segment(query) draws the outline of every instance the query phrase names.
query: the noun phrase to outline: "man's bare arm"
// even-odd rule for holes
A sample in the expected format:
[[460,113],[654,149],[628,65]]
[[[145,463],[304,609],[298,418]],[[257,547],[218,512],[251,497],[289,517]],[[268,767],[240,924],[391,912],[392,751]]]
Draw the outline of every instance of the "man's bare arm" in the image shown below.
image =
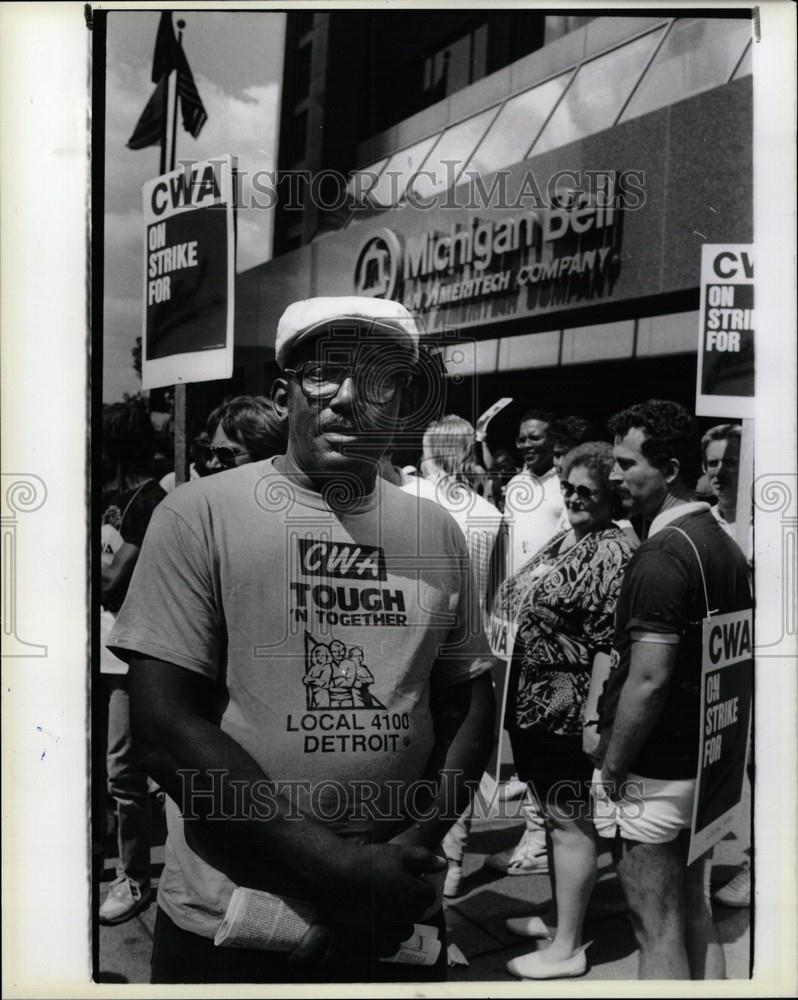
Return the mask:
[[603,779],[608,782],[623,782],[632,762],[645,743],[660,715],[666,700],[676,661],[677,645],[671,644],[635,641],[632,645],[629,673],[621,692],[602,770]]
[[[184,812],[186,837],[192,849],[236,884],[314,900],[322,905],[326,923],[332,926],[349,925],[360,916],[373,924],[379,954],[387,954],[409,935],[413,922],[434,899],[434,891],[417,876],[439,866],[430,852],[406,850],[392,845],[352,845],[309,817],[289,818],[289,802],[269,789],[269,778],[250,755],[209,719],[213,687],[209,679],[167,662],[133,657],[130,668],[131,713],[134,736],[143,755],[142,764]],[[208,772],[221,771],[225,780],[213,779]],[[375,898],[381,899],[379,907],[372,906]]]
[[493,747],[495,710],[494,696],[490,673],[485,673],[473,680],[433,690],[430,702],[435,728],[435,743],[427,771],[428,778],[437,782],[437,791],[431,801],[419,796],[416,804],[424,813],[394,838],[395,843],[419,845],[433,850],[438,846],[451,826],[470,804],[474,787],[479,783]]
[[101,570],[101,596],[103,603],[115,599],[121,600],[125,594],[138,558],[140,551],[139,547],[131,543],[124,542],[114,554],[113,558],[108,566],[103,566]]

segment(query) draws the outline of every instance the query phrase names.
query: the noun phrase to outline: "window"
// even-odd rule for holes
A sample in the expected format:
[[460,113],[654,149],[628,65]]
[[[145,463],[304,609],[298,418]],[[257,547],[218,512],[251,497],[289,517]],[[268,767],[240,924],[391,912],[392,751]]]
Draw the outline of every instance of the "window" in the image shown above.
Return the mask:
[[676,19],[669,34],[621,118],[625,121],[679,101],[711,88],[727,83],[751,38],[751,21],[747,19]]
[[467,161],[471,158],[474,150],[497,113],[495,106],[447,129],[432,153],[424,164],[423,173],[413,181],[413,191],[423,198],[453,186]]
[[372,202],[382,207],[388,207],[397,203],[404,194],[408,182],[412,176],[421,166],[428,154],[440,137],[433,135],[393,155],[388,162],[370,196]]
[[307,140],[308,113],[306,109],[294,115],[291,127],[291,162],[294,163],[304,158],[306,152]]
[[313,28],[314,18],[314,10],[302,10],[295,13],[297,30],[297,35],[301,37]]
[[550,15],[545,18],[546,23],[545,28],[545,44],[549,44],[557,39],[578,29],[594,19],[593,16]]
[[312,44],[309,43],[302,46],[298,51],[295,66],[295,74],[294,99],[295,103],[300,101],[308,97],[310,91],[312,48]]
[[506,102],[464,169],[463,180],[469,172],[484,175],[516,163],[523,159],[557,101],[562,95],[573,74],[569,71],[510,99]]
[[423,72],[423,90],[428,103],[434,103],[482,78],[486,74],[487,38],[487,24],[482,24],[474,31],[458,39],[444,48],[425,58]]
[[375,178],[378,178],[389,161],[389,157],[386,157],[352,174],[347,184],[347,191],[351,196],[356,197],[358,201],[362,201],[364,195],[368,194],[376,183]]
[[664,26],[637,39],[583,64],[580,68],[532,150],[535,155],[564,145],[612,126],[642,73],[665,29]]

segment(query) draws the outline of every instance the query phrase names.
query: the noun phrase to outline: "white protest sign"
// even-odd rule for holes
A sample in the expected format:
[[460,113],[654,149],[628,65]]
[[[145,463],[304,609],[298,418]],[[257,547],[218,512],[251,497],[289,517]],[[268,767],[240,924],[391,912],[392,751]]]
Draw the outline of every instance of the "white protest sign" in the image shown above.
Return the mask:
[[695,412],[699,416],[735,418],[754,418],[754,357],[755,345],[754,280],[754,255],[752,246],[740,244],[706,244],[702,246],[696,402]]
[[709,617],[703,622],[699,757],[688,864],[704,854],[730,831],[741,798],[749,740],[753,675],[753,629],[752,610],[747,610]]
[[226,156],[190,164],[148,181],[143,187],[143,212],[145,221],[142,353],[142,387],[146,389],[175,384],[229,378],[233,370],[233,344],[235,253],[233,210],[233,157]]

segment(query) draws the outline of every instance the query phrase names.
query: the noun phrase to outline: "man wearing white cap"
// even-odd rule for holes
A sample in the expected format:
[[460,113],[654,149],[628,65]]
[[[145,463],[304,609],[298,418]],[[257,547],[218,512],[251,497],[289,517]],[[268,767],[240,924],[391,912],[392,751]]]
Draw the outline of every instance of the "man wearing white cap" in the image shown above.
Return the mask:
[[[445,940],[435,965],[425,968],[378,961],[394,954],[416,924],[432,924],[443,940],[443,920],[433,887],[424,879],[444,871],[437,845],[469,800],[465,781],[479,781],[492,741],[491,657],[481,626],[464,543],[454,522],[432,503],[421,504],[377,476],[377,463],[400,423],[403,398],[418,357],[419,328],[401,304],[369,298],[316,298],[290,305],[277,326],[276,355],[285,377],[274,383],[273,402],[289,419],[288,453],[186,485],[168,497],[154,521],[109,645],[130,660],[134,726],[149,769],[168,793],[169,833],[159,890],[152,977],[157,982],[395,981],[445,978]],[[316,912],[309,930],[281,953],[213,944],[236,885],[310,903]],[[318,696],[309,707],[305,679],[318,645],[358,648],[369,671],[368,696],[346,702]]]

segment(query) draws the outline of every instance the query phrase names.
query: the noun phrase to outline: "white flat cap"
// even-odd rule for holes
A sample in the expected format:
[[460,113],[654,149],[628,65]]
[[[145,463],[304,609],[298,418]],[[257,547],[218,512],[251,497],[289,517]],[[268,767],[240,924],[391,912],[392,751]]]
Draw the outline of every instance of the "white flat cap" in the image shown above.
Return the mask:
[[302,341],[321,332],[325,327],[344,328],[349,323],[374,330],[376,336],[392,334],[407,343],[414,361],[418,360],[418,347],[420,332],[416,321],[405,307],[396,301],[360,296],[344,296],[340,297],[318,297],[294,302],[284,311],[278,323],[276,338],[276,360],[282,368],[290,352]]

